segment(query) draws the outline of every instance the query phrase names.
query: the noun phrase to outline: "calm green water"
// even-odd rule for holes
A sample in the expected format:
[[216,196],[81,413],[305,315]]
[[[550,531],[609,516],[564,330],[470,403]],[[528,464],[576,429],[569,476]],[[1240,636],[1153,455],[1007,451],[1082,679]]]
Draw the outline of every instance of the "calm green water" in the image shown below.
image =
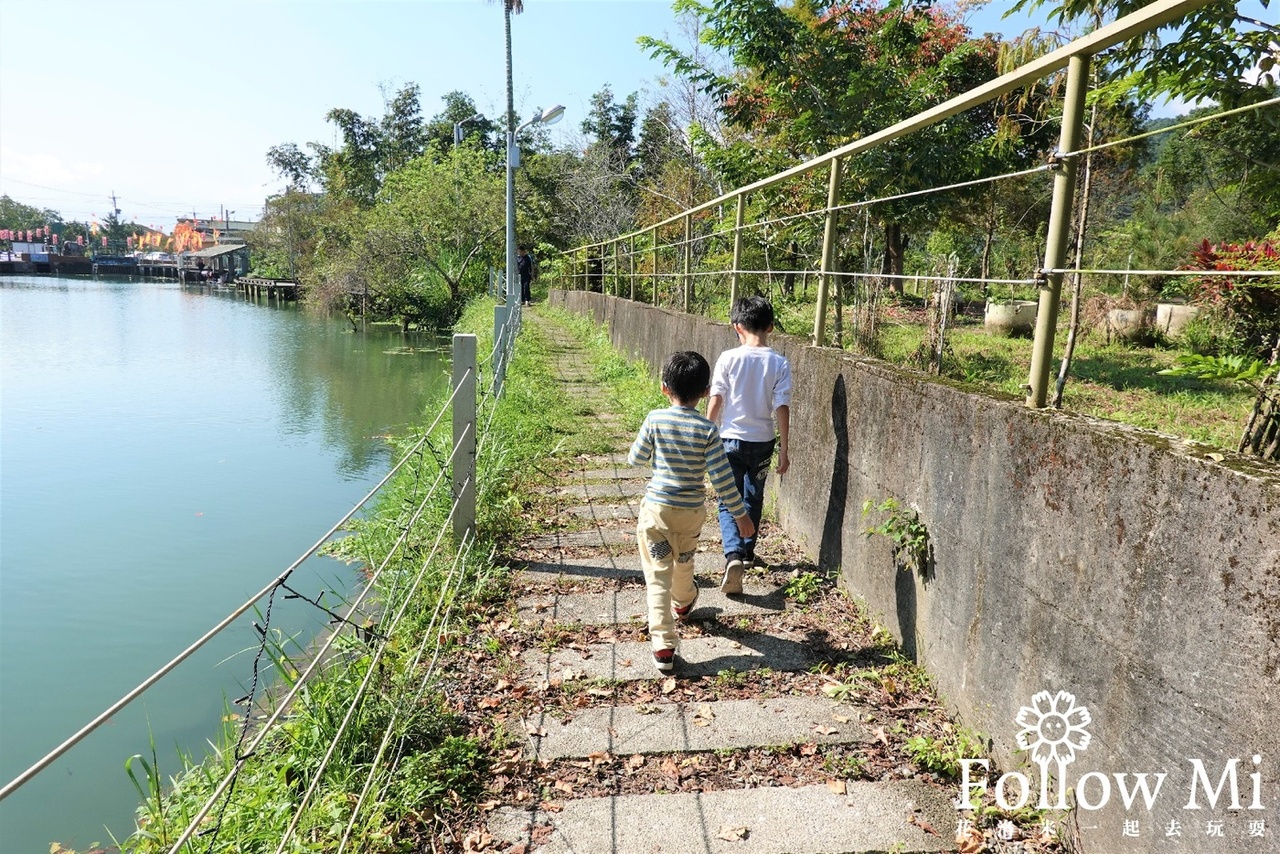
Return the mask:
[[[293,305],[255,304],[229,291],[210,292],[169,283],[30,277],[0,277],[0,785],[7,783],[145,679],[278,575],[356,503],[390,468],[390,453],[379,437],[411,425],[447,385],[447,356],[434,339],[407,337],[383,328],[355,333],[343,322],[309,316]],[[80,850],[130,833],[138,797],[123,770],[127,756],[147,752],[153,736],[164,775],[175,773],[177,749],[200,754],[219,728],[225,699],[241,697],[249,683],[255,635],[246,617],[0,805],[0,852],[46,854],[55,840]],[[293,577],[302,592],[345,591],[354,585],[354,568],[313,557]],[[277,600],[271,624],[307,640],[324,622],[309,605]]]

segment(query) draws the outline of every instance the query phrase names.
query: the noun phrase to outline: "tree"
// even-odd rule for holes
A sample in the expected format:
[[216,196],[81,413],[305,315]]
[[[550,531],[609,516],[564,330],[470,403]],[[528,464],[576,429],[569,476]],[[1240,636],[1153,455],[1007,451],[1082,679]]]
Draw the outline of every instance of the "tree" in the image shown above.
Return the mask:
[[[989,38],[972,39],[956,17],[937,8],[893,0],[882,6],[870,0],[830,3],[800,0],[782,8],[770,0],[716,0],[708,4],[690,0],[676,0],[675,9],[698,14],[706,24],[704,42],[732,58],[737,71],[725,76],[661,40],[646,39],[651,54],[720,99],[728,123],[742,136],[708,155],[708,161],[734,183],[742,183],[891,125],[996,77],[997,44]],[[845,197],[873,198],[927,189],[967,179],[999,174],[1018,161],[1028,147],[1017,145],[1018,125],[1001,125],[993,107],[973,109],[859,156],[846,165]],[[963,194],[956,193],[877,205],[873,213],[884,236],[884,272],[900,276],[908,231],[935,223]]]
[[[1110,52],[1113,85],[1123,90],[1134,89],[1139,100],[1148,101],[1163,93],[1188,100],[1211,99],[1231,107],[1257,95],[1257,89],[1277,84],[1275,43],[1280,36],[1280,26],[1243,15],[1234,0],[1219,0],[1195,10],[1164,28],[1179,30],[1173,38],[1162,42],[1157,31],[1120,45]],[[1151,0],[1018,0],[1010,11],[1034,10],[1048,5],[1050,14],[1065,23],[1082,22],[1090,26],[1143,9]],[[1265,9],[1271,0],[1258,0]]]
[[637,95],[633,92],[621,103],[615,102],[611,86],[607,84],[591,96],[591,107],[581,125],[582,132],[592,137],[592,145],[603,149],[609,159],[626,169],[634,159],[635,129],[637,118]]
[[56,211],[48,208],[43,209],[17,202],[7,195],[2,195],[0,199],[0,228],[14,230],[20,229],[24,230],[33,229],[47,225],[53,225],[56,233],[59,229],[55,226],[62,225],[62,216]]
[[454,145],[453,131],[456,123],[465,122],[460,128],[464,143],[470,141],[491,152],[501,152],[503,148],[501,128],[496,122],[480,114],[473,99],[463,91],[453,91],[442,96],[446,107],[426,123],[424,130],[427,143],[434,143],[438,151],[449,151]]
[[311,158],[294,143],[287,143],[269,148],[266,156],[268,163],[277,174],[285,180],[287,189],[302,190],[306,188],[314,177],[314,165]]

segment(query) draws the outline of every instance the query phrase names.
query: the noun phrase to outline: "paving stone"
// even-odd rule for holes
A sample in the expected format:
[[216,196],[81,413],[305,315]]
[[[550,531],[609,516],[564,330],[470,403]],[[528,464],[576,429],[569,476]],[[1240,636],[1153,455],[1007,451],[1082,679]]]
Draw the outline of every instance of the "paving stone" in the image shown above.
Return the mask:
[[[583,577],[606,579],[643,579],[639,556],[633,551],[627,554],[594,556],[582,558],[567,558],[552,562],[528,562],[516,570],[517,577],[525,575],[544,581],[550,576]],[[698,552],[694,557],[695,574],[712,578],[718,586],[723,566],[723,558],[717,550]],[[745,583],[750,584],[752,580],[749,575]]]
[[592,519],[607,522],[618,520],[628,520],[634,522],[638,517],[639,499],[627,503],[597,504],[586,504],[567,507],[560,511],[561,514],[573,516],[579,518]]
[[616,467],[575,472],[570,475],[568,479],[575,482],[582,481],[588,481],[633,480],[637,479],[647,481],[652,475],[651,469],[647,467],[631,466]]
[[562,484],[554,489],[554,493],[575,500],[579,503],[599,499],[626,500],[643,496],[647,484],[641,480],[634,481],[619,481],[584,484]]
[[[854,720],[857,710],[824,697],[783,697],[766,700],[749,699],[701,703],[664,703],[622,707],[591,708],[576,712],[570,721],[562,722],[544,712],[525,720],[523,732],[531,758],[545,760],[584,756],[605,751],[620,755],[716,750],[805,743],[848,744],[872,741],[870,731]],[[529,734],[531,730],[543,733],[540,737]]]
[[[522,597],[519,601],[519,618],[527,622],[549,621],[558,624],[575,623],[598,625],[644,620],[647,612],[645,589],[632,587],[607,592],[537,595]],[[729,597],[719,591],[717,579],[701,579],[699,599],[690,619],[707,619],[711,617],[752,616],[785,610],[786,602],[783,590],[746,587],[742,596]]]
[[[743,672],[764,668],[780,671],[803,671],[815,662],[811,650],[803,641],[755,633],[740,641],[721,637],[687,638],[681,642],[674,676],[713,676],[724,670]],[[575,679],[629,681],[664,677],[653,665],[651,644],[638,642],[592,644],[583,651],[571,648],[557,648],[549,653],[540,649],[530,649],[524,655],[525,666],[537,681],[553,676],[568,681]]]
[[534,537],[527,541],[526,546],[529,550],[546,551],[561,548],[577,548],[626,544],[635,545],[635,531],[633,527],[614,527],[594,526],[587,530],[567,532],[555,532]]
[[[554,812],[501,809],[489,819],[489,832],[501,841],[531,843],[531,824],[549,824],[555,829],[537,854],[577,854],[603,852],[610,854],[776,854],[880,854],[890,851],[912,854],[953,850],[956,814],[946,793],[913,779],[883,783],[849,782],[843,795],[832,792],[827,786],[771,787],[691,793],[633,795],[561,801],[562,810]],[[730,841],[720,838],[724,828],[746,828],[746,838]],[[909,820],[913,815],[937,830],[935,836]]]
[[[594,524],[583,530],[575,531],[556,531],[531,538],[525,543],[530,550],[543,551],[559,548],[583,548],[595,546],[606,547],[623,544],[636,545],[636,527],[634,519],[619,516],[611,519],[594,518]],[[721,535],[717,521],[709,520],[700,532],[699,543],[709,551],[720,552]]]

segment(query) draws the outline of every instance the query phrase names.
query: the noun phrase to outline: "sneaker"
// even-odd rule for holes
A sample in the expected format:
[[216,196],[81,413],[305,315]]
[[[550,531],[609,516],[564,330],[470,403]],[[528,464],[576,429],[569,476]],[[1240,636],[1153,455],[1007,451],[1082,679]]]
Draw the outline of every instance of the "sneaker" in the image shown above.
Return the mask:
[[741,594],[743,590],[743,577],[745,573],[745,563],[740,559],[734,559],[727,562],[720,588],[723,593],[730,595]]
[[653,651],[653,660],[656,667],[660,672],[666,673],[670,672],[674,669],[675,649],[662,649]]
[[700,594],[699,588],[695,585],[694,597],[688,604],[682,607],[675,607],[673,608],[676,619],[682,622],[690,614],[696,605]]

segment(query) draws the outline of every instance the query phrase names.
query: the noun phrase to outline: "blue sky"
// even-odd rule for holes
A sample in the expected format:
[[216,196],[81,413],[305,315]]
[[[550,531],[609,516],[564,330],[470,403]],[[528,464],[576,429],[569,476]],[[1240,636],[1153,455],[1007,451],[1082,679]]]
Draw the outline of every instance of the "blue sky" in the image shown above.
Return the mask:
[[[280,188],[264,159],[268,147],[285,142],[335,141],[324,113],[339,105],[373,117],[383,113],[382,88],[392,92],[409,81],[420,84],[425,117],[440,111],[445,92],[465,90],[488,116],[500,116],[505,98],[502,3],[480,0],[231,0],[0,0],[0,193],[77,219],[106,214],[114,190],[124,218],[170,230],[177,215],[217,216],[225,208],[238,219],[259,217],[265,197]],[[512,19],[516,107],[525,114],[559,101],[569,109],[552,136],[563,140],[576,133],[592,94],[608,82],[620,98],[635,90],[652,99],[665,70],[637,47],[638,35],[680,37],[668,0],[526,0],[524,13]],[[1024,16],[1002,21],[1007,3],[991,3],[968,12],[970,29],[1015,35],[1036,22]]]

